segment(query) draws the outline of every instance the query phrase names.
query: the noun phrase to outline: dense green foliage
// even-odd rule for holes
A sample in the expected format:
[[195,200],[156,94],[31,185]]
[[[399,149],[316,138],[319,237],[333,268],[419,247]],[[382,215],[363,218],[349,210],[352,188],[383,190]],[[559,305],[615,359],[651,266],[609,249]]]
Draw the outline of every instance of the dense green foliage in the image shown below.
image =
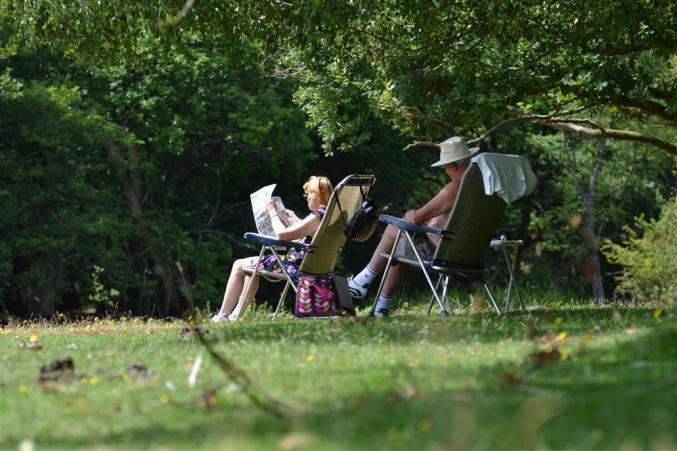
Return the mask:
[[643,217],[637,218],[636,227],[641,230],[641,238],[635,228],[625,227],[629,237],[619,245],[607,240],[604,251],[608,259],[612,262],[623,266],[624,272],[619,278],[618,290],[627,290],[632,297],[641,301],[664,303],[673,306],[677,303],[677,245],[677,199],[673,198],[664,205],[659,219],[648,221]]
[[[153,299],[162,296],[156,283],[144,273],[154,271],[148,242],[158,243],[170,269],[176,261],[183,261],[197,299],[217,299],[223,284],[231,246],[223,232],[244,231],[250,222],[239,206],[251,190],[250,179],[260,177],[260,182],[281,178],[283,158],[290,185],[300,185],[307,162],[315,158],[302,116],[291,103],[284,83],[264,79],[243,48],[239,62],[196,42],[192,48],[165,49],[149,38],[146,48],[137,55],[135,63],[106,66],[84,71],[49,52],[21,52],[6,61],[11,67],[3,81],[1,112],[3,199],[6,213],[2,220],[3,235],[14,239],[3,243],[2,285],[13,311],[46,314],[69,293],[76,306],[92,295],[94,267],[101,268],[96,281],[120,293],[120,299],[107,299],[111,305],[147,313],[155,311]],[[131,173],[137,181],[135,189],[142,200],[143,223],[129,216],[130,207],[122,180],[117,176],[120,171]],[[108,144],[123,148],[123,169],[110,162]]]
[[[120,0],[100,4],[50,0],[6,1],[10,17],[21,22],[21,33],[33,40],[62,43],[68,52],[82,57],[114,58],[122,51],[131,52],[148,29],[179,41],[187,31],[197,30],[226,41],[258,39],[264,43],[266,54],[282,73],[293,74],[303,82],[298,97],[328,144],[349,145],[368,137],[363,115],[374,112],[408,136],[439,140],[455,132],[481,132],[506,120],[533,122],[589,136],[645,142],[677,155],[674,136],[660,128],[644,129],[644,125],[659,122],[676,123],[674,48],[677,42],[677,27],[674,1],[658,0],[608,2],[552,1],[524,2],[466,1],[450,2],[406,0],[362,0],[347,2],[238,2],[206,1],[194,2],[154,1],[136,5]],[[615,123],[594,120],[597,112],[614,110],[635,121],[618,130]]]
[[[377,175],[375,196],[394,215],[422,204],[445,182],[443,174],[426,168],[437,156],[417,149],[399,151],[413,140],[439,140],[458,133],[469,139],[501,126],[479,140],[484,150],[525,155],[531,160],[540,182],[536,194],[509,207],[501,232],[528,242],[520,261],[524,286],[549,286],[589,295],[591,261],[602,239],[623,241],[623,227],[639,214],[655,218],[664,200],[674,195],[674,134],[675,36],[673,5],[659,1],[622,4],[453,2],[448,4],[393,0],[345,2],[173,2],[92,2],[3,0],[0,6],[0,232],[0,313],[50,315],[54,308],[75,309],[92,303],[108,311],[157,315],[178,314],[188,299],[181,290],[183,274],[196,305],[218,304],[233,259],[254,252],[239,237],[252,227],[247,195],[265,183],[275,183],[288,206],[303,212],[298,189],[308,174],[327,174],[335,183],[349,173],[366,172]],[[597,221],[589,221],[584,189],[596,169],[598,141],[582,139],[604,129],[606,148],[591,197]],[[363,267],[374,242],[347,248],[338,268],[348,273]],[[602,260],[599,269],[609,290],[614,284],[608,273],[621,269]],[[491,254],[489,269],[501,268],[500,256]],[[490,271],[492,281],[501,282],[502,273]],[[577,179],[571,172],[572,155],[577,163]],[[562,135],[552,127],[579,134]]]
[[[529,200],[534,203],[530,206],[528,230],[534,240],[534,255],[526,261],[534,271],[541,273],[543,278],[568,279],[575,286],[582,275],[589,281],[592,275],[590,247],[600,248],[603,239],[619,242],[625,235],[624,226],[632,222],[634,217],[643,213],[653,216],[658,214],[657,207],[674,191],[674,176],[670,170],[672,158],[646,147],[632,143],[607,141],[602,153],[597,153],[598,141],[582,139],[563,134],[526,135],[528,152],[535,152],[532,157],[540,175],[538,193]],[[578,189],[591,196],[595,215],[592,225],[587,215],[584,199]],[[603,274],[615,271],[619,268],[603,262],[601,270]],[[589,192],[596,164],[600,165],[596,176],[594,192]],[[594,231],[593,243],[586,234],[589,225]],[[607,289],[611,287],[612,278],[606,278]],[[571,168],[575,168],[575,179]]]
[[[33,443],[36,449],[126,449],[135,448],[192,449],[476,449],[671,449],[675,448],[674,375],[677,369],[675,313],[640,309],[601,309],[586,307],[536,311],[508,316],[460,314],[454,317],[420,317],[420,311],[383,321],[297,321],[284,316],[272,324],[266,316],[225,326],[208,326],[208,339],[219,351],[252,377],[257,387],[285,401],[311,410],[287,409],[288,419],[279,419],[255,407],[206,354],[192,333],[181,333],[183,324],[135,320],[16,325],[0,329],[0,365],[5,369],[0,376],[0,447],[12,450]],[[37,382],[40,367],[68,355],[73,359],[75,377]],[[204,359],[193,388],[186,382],[197,355]]]
[[[71,309],[94,303],[101,309],[158,315],[177,314],[179,305],[164,305],[167,289],[156,274],[157,259],[164,265],[174,284],[180,284],[179,264],[197,305],[218,304],[233,257],[252,252],[239,237],[253,226],[247,195],[263,184],[277,182],[289,206],[303,214],[304,204],[298,194],[312,162],[315,170],[337,181],[353,171],[376,172],[380,181],[377,194],[400,209],[423,201],[443,179],[439,173],[423,184],[418,173],[426,173],[428,155],[403,153],[384,161],[383,157],[405,142],[373,120],[383,139],[362,148],[360,156],[321,161],[300,112],[291,102],[292,83],[266,76],[254,61],[253,48],[242,46],[236,55],[207,45],[197,38],[169,48],[150,35],[130,60],[94,67],[75,64],[46,49],[5,47],[0,95],[0,164],[2,168],[1,202],[5,212],[0,222],[4,238],[0,244],[0,301],[11,313],[23,315],[50,315],[55,307]],[[134,214],[128,190],[140,199],[140,213]],[[113,159],[112,147],[120,152],[120,161]]]

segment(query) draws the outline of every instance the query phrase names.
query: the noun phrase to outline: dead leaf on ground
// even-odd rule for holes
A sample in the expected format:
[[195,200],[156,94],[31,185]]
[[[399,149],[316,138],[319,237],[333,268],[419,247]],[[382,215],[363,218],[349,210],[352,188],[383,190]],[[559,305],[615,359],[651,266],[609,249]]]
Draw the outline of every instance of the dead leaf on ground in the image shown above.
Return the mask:
[[424,398],[427,396],[427,393],[421,390],[420,390],[413,386],[410,386],[401,391],[397,394],[403,399],[407,399],[415,397]]
[[501,384],[502,386],[511,385],[516,385],[521,383],[522,382],[522,378],[519,374],[512,372],[507,372],[509,373],[504,373],[501,377]]
[[126,368],[126,372],[127,376],[131,379],[146,379],[153,376],[153,372],[149,370],[145,364],[137,362],[130,365]]
[[54,381],[62,379],[71,378],[74,376],[74,361],[70,356],[63,359],[58,359],[48,364],[41,367],[38,380],[42,382],[49,381]]
[[54,393],[63,394],[68,393],[67,389],[60,385],[38,381],[37,385],[39,389],[43,392],[48,393]]
[[541,367],[546,365],[551,364],[559,360],[561,353],[557,347],[553,347],[546,350],[536,351],[529,354],[530,357],[533,363],[536,367]]
[[179,332],[179,335],[190,335],[195,334],[199,332],[203,334],[204,335],[209,333],[209,331],[207,330],[202,329],[197,326],[192,326],[194,327],[182,327]]
[[217,387],[210,387],[205,388],[204,392],[201,393],[198,399],[205,407],[210,408],[214,407],[216,405],[217,395],[216,397],[217,391]]
[[358,408],[362,406],[365,400],[363,396],[356,396],[352,401],[352,407],[354,408]]
[[563,344],[567,341],[568,333],[563,331],[559,333],[551,332],[540,340],[544,345],[555,348]]
[[537,337],[538,337],[539,333],[538,329],[532,325],[528,325],[526,330],[527,336],[529,339],[533,339]]

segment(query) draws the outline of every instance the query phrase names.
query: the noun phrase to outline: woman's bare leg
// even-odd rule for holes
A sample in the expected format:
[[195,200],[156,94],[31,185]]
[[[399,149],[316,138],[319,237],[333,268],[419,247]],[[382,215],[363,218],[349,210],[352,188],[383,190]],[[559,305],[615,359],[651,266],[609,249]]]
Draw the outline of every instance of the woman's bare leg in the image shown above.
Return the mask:
[[252,257],[236,260],[233,264],[219,313],[227,316],[233,310],[240,299],[245,283],[245,279],[250,277],[243,271],[246,267],[252,264]]
[[257,293],[259,285],[259,276],[253,277],[249,275],[246,275],[244,281],[244,286],[237,304],[232,311],[230,315],[232,319],[236,319],[242,316],[247,308],[251,303]]

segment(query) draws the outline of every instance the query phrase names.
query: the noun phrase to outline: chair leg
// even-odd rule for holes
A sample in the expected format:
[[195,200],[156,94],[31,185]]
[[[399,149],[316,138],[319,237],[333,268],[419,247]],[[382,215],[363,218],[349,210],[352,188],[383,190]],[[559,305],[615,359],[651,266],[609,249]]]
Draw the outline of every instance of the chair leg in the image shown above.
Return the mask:
[[497,304],[491,291],[486,283],[487,282],[482,282],[482,285],[484,289],[491,301],[497,313],[497,314],[501,315],[501,312]]
[[[433,305],[435,300],[435,296],[433,295],[430,300],[427,310],[426,316],[430,316],[432,308]],[[438,276],[438,280],[435,286],[434,290],[436,292],[443,277],[441,274]]]
[[503,252],[504,256],[509,273],[509,281],[508,285],[506,298],[505,313],[508,313],[510,308],[511,294],[513,289],[523,311],[525,309],[523,301],[519,293],[516,278],[514,272],[514,270],[517,258],[518,248],[515,247],[513,250],[514,252],[513,257],[511,262],[508,256],[507,252],[504,247]]
[[[423,272],[425,279],[428,283],[428,285],[433,292],[433,296],[444,313],[449,313],[445,307],[444,309],[444,304],[437,293],[437,284],[433,285],[433,281],[430,277],[430,275],[426,269],[420,254],[414,245],[414,241],[411,237],[411,234],[408,232],[404,232],[404,236],[408,239],[407,240],[413,251],[419,266]],[[439,279],[437,281],[439,284]]]
[[444,305],[441,308],[440,314],[447,316],[451,314],[451,308],[447,311],[445,307],[447,303],[448,305],[448,292],[449,278],[448,276],[444,276],[444,280],[442,296],[441,295],[442,299]]
[[275,258],[283,273],[287,279],[288,283],[291,284],[292,287],[295,293],[297,290],[296,286],[292,277],[287,270],[280,256],[279,255],[271,245],[270,249]]
[[407,239],[422,270],[427,281],[429,286],[433,292],[433,295],[437,301],[439,306],[443,311],[448,313],[445,308],[442,301],[435,288],[437,286],[432,283],[432,280],[419,253],[414,244],[413,240],[408,232],[405,232],[405,236]]
[[396,236],[385,267],[384,272],[379,285],[369,316],[374,316],[377,303],[385,283],[388,274],[394,258],[394,254],[397,248],[402,232],[402,230],[398,230],[398,232]]
[[517,281],[514,275],[515,267],[519,250],[519,248],[516,248],[515,251],[513,258],[512,264],[510,267],[510,274],[513,281],[513,284],[516,296],[520,304],[522,310],[526,310],[522,299],[518,289]]
[[273,322],[275,320],[278,313],[281,307],[288,292],[289,288],[292,283],[288,280],[287,279],[285,286],[278,302],[272,318]]
[[509,313],[510,309],[511,294],[513,285],[513,273],[510,261],[507,254],[507,251],[503,247],[503,253],[509,273],[509,279],[506,296],[505,306],[504,311],[506,314]]

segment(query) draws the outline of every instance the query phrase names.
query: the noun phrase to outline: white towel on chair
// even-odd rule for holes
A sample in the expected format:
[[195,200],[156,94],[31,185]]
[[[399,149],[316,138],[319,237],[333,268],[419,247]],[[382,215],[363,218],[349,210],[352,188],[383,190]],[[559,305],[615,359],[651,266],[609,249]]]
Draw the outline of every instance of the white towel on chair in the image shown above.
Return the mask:
[[536,183],[536,178],[531,168],[529,161],[523,156],[494,153],[483,153],[471,159],[471,163],[476,163],[482,173],[484,186],[486,195],[497,193],[506,203],[510,203],[522,197],[531,193],[535,189]]

